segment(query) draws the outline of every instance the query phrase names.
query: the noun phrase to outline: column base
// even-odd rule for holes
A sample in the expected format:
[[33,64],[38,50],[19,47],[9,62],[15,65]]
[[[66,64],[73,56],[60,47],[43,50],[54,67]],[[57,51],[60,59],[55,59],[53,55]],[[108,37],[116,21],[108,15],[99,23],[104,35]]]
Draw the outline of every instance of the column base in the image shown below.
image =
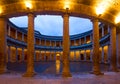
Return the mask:
[[0,74],[3,74],[7,71],[4,70],[0,70]]
[[110,71],[116,72],[120,72],[117,68],[110,68]]
[[26,72],[26,73],[21,76],[23,77],[33,77],[37,74],[34,72]]
[[90,74],[100,75],[104,75],[105,74],[99,71],[91,71]]
[[69,72],[67,73],[63,72],[62,75],[62,77],[72,77],[72,76]]
[[7,72],[7,69],[0,69],[0,74],[3,74]]

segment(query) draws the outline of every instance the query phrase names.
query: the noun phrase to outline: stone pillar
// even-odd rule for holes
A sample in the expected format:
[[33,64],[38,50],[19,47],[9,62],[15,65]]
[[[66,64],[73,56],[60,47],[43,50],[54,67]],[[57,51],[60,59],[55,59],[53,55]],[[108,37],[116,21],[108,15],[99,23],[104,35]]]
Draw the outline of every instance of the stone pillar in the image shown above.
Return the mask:
[[8,62],[10,62],[10,46],[8,46]]
[[19,38],[18,37],[17,31],[16,29],[15,35],[15,39]]
[[42,51],[38,51],[40,52],[39,57],[40,62],[42,59],[41,55],[42,57],[41,52]]
[[44,61],[48,61],[46,59],[46,51],[44,51]]
[[92,43],[92,39],[93,39],[91,34],[90,36],[90,40]]
[[102,74],[100,70],[100,66],[99,61],[100,57],[99,52],[100,54],[99,49],[99,28],[98,19],[94,19],[92,20],[93,24],[93,46],[92,44],[93,50],[93,58],[92,56],[93,62],[93,74],[97,75],[101,75]]
[[24,34],[22,32],[22,41],[24,41]]
[[74,61],[76,61],[76,51],[74,51]]
[[55,48],[56,46],[56,40],[55,42]]
[[28,16],[28,29],[27,42],[27,57],[28,55],[27,60],[27,70],[25,74],[24,73],[23,77],[31,77],[35,75],[34,70],[34,15],[31,13],[29,13]]
[[62,76],[65,77],[71,77],[70,70],[69,56],[70,48],[70,43],[69,30],[69,15],[67,13],[63,15],[63,65]]
[[92,63],[92,49],[90,49],[90,60]]
[[45,42],[44,44],[46,47],[46,39],[43,41]]
[[52,61],[51,52],[52,51],[48,51],[50,52],[50,61]]
[[39,45],[41,45],[41,39],[39,39]]
[[79,55],[79,61],[81,61],[81,50],[79,51],[80,55],[79,53],[80,57]]
[[16,62],[18,62],[18,51],[16,46]]
[[110,29],[110,69],[113,71],[117,72],[118,71],[117,66],[117,61],[116,48],[116,27],[115,26],[111,26]]
[[81,38],[79,38],[79,45],[81,45]]
[[118,33],[117,34],[117,51],[118,63],[118,67],[120,67],[120,32]]
[[86,54],[86,50],[84,50],[84,61],[87,61],[86,57],[87,59]]
[[4,17],[0,17],[0,74],[3,74],[6,70],[6,57],[7,53],[6,55],[7,51],[6,46],[7,45],[6,36],[7,33],[6,28],[6,19]]
[[102,27],[102,38],[104,35],[104,27]]
[[78,46],[76,44],[76,39],[74,39],[74,46]]
[[22,61],[24,61],[24,48],[22,48]]
[[[104,52],[104,63],[110,63],[110,58],[111,58],[111,49],[110,49],[110,44],[108,45],[108,49],[107,52],[106,52],[107,54],[105,54],[105,52]],[[105,51],[105,50],[104,51]]]
[[8,35],[9,37],[11,33],[11,29],[9,25],[8,30]]
[[50,39],[50,48],[52,45],[51,43],[52,43]]
[[54,57],[55,61],[56,59],[56,55],[57,51],[53,51],[55,52]]
[[108,25],[108,30],[107,30],[109,34],[110,30],[110,25]]
[[101,56],[102,54],[102,59],[101,60],[103,64],[104,62],[104,47],[102,47],[102,52]]
[[84,38],[84,44],[86,44],[86,35]]

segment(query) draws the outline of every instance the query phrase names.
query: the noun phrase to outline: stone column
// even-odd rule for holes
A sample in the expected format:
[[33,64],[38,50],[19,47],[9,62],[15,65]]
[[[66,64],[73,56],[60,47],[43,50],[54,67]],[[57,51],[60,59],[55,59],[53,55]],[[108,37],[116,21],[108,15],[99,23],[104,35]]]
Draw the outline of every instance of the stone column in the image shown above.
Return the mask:
[[104,62],[104,47],[102,47],[102,52],[101,56],[102,54],[102,59],[101,60],[103,64]]
[[0,17],[0,74],[3,74],[6,70],[6,57],[7,53],[6,55],[7,51],[6,46],[7,45],[6,36],[7,33],[6,28],[6,19],[4,17]]
[[92,39],[93,39],[91,34],[90,36],[90,40],[92,43]]
[[8,62],[10,62],[10,46],[8,46]]
[[52,46],[51,43],[51,39],[50,42],[50,48]]
[[69,15],[67,13],[63,15],[63,67],[62,76],[65,77],[71,77],[70,70],[69,56],[70,48],[70,43],[69,30]]
[[81,38],[79,38],[79,45],[81,45]]
[[46,39],[43,41],[45,42],[44,44],[46,47]]
[[87,61],[86,52],[86,50],[84,50],[84,61]]
[[81,50],[79,50],[79,61],[81,61]]
[[117,65],[117,60],[116,47],[116,27],[115,26],[111,26],[110,29],[110,68],[111,70],[116,72],[117,70],[118,72]]
[[8,27],[8,35],[9,37],[11,33],[11,29],[9,25]]
[[48,61],[52,61],[51,52],[52,51],[48,51],[50,52],[50,60]]
[[76,61],[76,51],[74,51],[74,61]]
[[86,35],[84,38],[84,44],[86,44]]
[[17,31],[16,29],[15,35],[15,39],[19,38],[18,37]]
[[118,63],[118,67],[120,67],[120,32],[118,33],[117,34],[117,51]]
[[55,48],[56,46],[56,40],[55,42]]
[[25,74],[22,76],[27,77],[31,77],[35,75],[34,70],[34,15],[31,13],[29,13],[28,16],[28,31],[27,35],[28,33],[27,38],[27,57],[28,55],[27,60],[27,70]]
[[108,30],[107,30],[109,34],[110,30],[110,25],[108,25]]
[[44,61],[48,61],[46,59],[46,49],[44,52]]
[[99,52],[100,54],[99,49],[99,28],[98,19],[94,19],[92,20],[93,24],[93,41],[92,39],[93,45],[92,44],[93,50],[93,58],[92,56],[93,62],[93,74],[97,75],[101,75],[102,74],[100,70],[100,66],[99,61],[100,57]]
[[18,62],[18,51],[16,46],[16,62]]
[[42,59],[41,55],[42,57],[41,52],[42,51],[38,51],[40,52],[39,57],[40,62]]
[[102,38],[104,35],[104,27],[102,27]]
[[22,48],[22,60],[20,61],[24,61],[24,48]]
[[22,33],[22,41],[24,41],[24,33]]
[[74,46],[76,46],[76,39],[74,39]]
[[92,49],[90,49],[90,60],[92,63]]
[[39,45],[41,45],[41,39],[39,39]]
[[54,61],[56,61],[56,51],[54,51]]

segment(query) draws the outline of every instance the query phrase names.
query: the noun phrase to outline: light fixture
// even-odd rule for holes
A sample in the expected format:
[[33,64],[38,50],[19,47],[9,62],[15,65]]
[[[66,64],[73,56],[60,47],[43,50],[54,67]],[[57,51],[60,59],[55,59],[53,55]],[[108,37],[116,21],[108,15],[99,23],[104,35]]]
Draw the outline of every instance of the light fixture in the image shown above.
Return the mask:
[[115,19],[115,23],[118,24],[120,21],[120,15],[118,15]]
[[70,2],[69,1],[65,1],[64,8],[65,9],[70,9]]
[[0,6],[0,15],[2,12],[2,8]]
[[102,1],[98,3],[95,9],[97,15],[99,16],[103,14],[110,6],[110,2],[114,1],[112,0],[100,0]]
[[25,4],[27,8],[27,9],[31,9],[32,7],[32,6],[31,2],[27,1],[26,0]]
[[99,16],[103,14],[105,10],[104,9],[103,7],[100,7],[96,8],[96,14]]

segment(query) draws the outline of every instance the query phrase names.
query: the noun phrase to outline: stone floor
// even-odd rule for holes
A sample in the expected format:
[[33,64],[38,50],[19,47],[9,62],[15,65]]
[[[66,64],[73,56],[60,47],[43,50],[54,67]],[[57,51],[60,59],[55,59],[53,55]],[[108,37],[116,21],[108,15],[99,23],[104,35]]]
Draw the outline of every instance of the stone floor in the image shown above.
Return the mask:
[[23,74],[19,73],[15,73],[11,72],[12,73],[6,73],[2,75],[0,75],[0,84],[120,84],[120,72],[114,73],[116,72],[105,72],[104,75],[98,76],[97,76],[93,74],[86,74],[76,73],[72,73],[72,77],[68,78],[62,78],[61,75],[57,75],[45,74],[38,74],[35,76],[31,78],[25,78],[21,76]]
[[[0,75],[0,84],[120,84],[120,72],[116,73],[114,72],[110,72],[109,69],[109,64],[103,64],[99,65],[101,66],[101,71],[104,72],[104,75],[98,76],[89,73],[92,69],[92,63],[90,62],[70,62],[70,70],[72,74],[72,77],[68,78],[63,78],[61,77],[62,69],[62,63],[57,64],[57,62],[35,62],[35,72],[38,74],[31,78],[28,78],[22,77],[22,75],[26,70],[26,63],[22,62],[23,63],[19,63],[15,62],[17,63],[9,63],[7,64],[7,68],[8,72],[2,75]],[[55,72],[58,71],[58,73]]]

